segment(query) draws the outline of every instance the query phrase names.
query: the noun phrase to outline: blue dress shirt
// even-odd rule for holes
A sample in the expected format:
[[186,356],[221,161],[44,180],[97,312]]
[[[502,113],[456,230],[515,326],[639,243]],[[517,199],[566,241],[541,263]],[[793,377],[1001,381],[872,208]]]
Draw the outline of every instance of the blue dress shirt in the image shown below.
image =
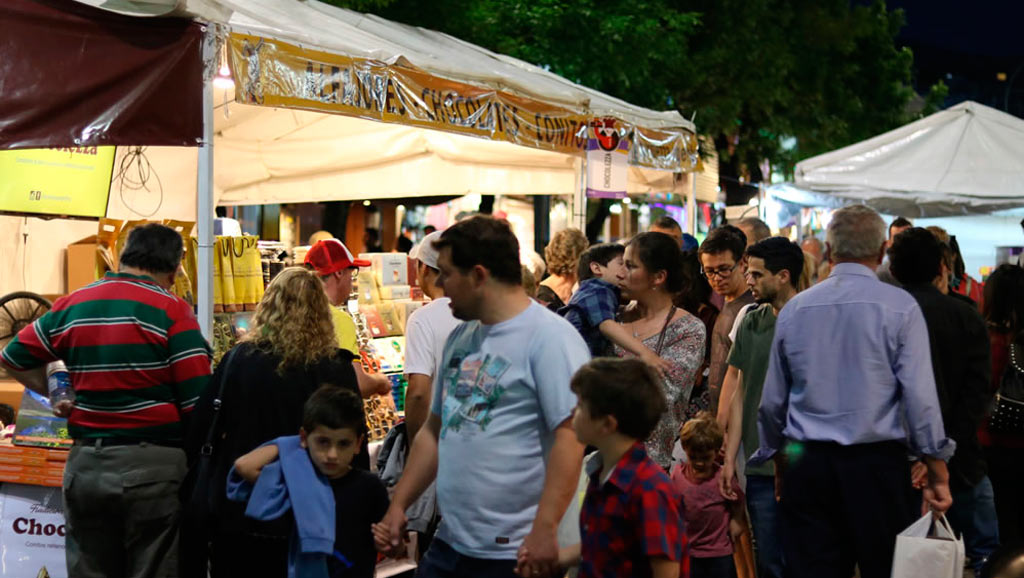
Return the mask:
[[949,460],[956,444],[945,436],[930,356],[929,336],[923,315],[915,299],[907,292],[879,281],[874,271],[858,263],[838,263],[828,278],[791,299],[779,313],[759,413],[760,448],[750,459],[751,464],[763,463],[783,447],[786,440],[831,442],[848,445],[897,440],[908,444],[912,453]]

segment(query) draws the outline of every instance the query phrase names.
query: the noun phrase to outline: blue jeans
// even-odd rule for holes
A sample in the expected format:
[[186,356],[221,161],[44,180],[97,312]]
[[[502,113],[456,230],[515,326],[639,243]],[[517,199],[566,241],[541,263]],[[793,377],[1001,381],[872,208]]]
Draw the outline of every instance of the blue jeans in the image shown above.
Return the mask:
[[970,560],[970,565],[977,573],[987,559],[998,547],[1000,543],[993,488],[987,476],[972,488],[952,490],[953,505],[945,515],[955,531],[963,535],[966,553]]
[[442,540],[435,538],[426,553],[421,560],[415,574],[416,578],[519,578],[513,573],[516,566],[516,560],[495,560],[474,558],[462,555]]
[[779,507],[775,497],[775,481],[773,476],[757,475],[748,475],[746,485],[746,502],[753,533],[757,575],[762,578],[783,578],[784,568],[782,548],[780,541],[781,532]]

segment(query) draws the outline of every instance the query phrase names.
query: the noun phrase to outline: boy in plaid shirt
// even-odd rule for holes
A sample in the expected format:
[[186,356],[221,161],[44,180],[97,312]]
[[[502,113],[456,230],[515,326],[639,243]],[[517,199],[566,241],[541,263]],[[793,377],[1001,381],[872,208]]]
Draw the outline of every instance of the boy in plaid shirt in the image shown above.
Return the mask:
[[660,371],[667,371],[670,366],[615,320],[620,300],[620,285],[626,278],[626,268],[623,261],[625,248],[622,244],[605,243],[592,246],[581,254],[577,272],[579,287],[566,306],[557,311],[580,332],[594,357],[608,356],[609,341],[613,342]]
[[580,516],[581,543],[562,549],[559,562],[566,567],[579,565],[579,578],[689,578],[686,535],[684,530],[681,500],[666,473],[648,457],[643,442],[653,430],[667,407],[659,376],[640,360],[601,358],[584,365],[573,377],[571,387],[579,399],[572,422],[579,442],[599,448],[597,454],[585,464],[589,480]]

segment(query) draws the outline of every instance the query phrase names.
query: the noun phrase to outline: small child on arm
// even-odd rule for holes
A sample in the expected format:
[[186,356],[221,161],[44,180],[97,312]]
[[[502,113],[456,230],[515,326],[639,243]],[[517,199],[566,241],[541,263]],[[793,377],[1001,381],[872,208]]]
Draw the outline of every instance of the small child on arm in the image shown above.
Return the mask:
[[579,566],[579,577],[685,578],[686,546],[680,499],[666,473],[648,457],[643,442],[651,433],[668,407],[659,376],[641,361],[633,359],[597,358],[584,365],[572,378],[571,385],[579,400],[573,418],[573,427],[580,443],[597,447],[598,455],[587,463],[588,484],[580,515],[581,543],[560,550],[559,561],[563,567]]
[[687,456],[687,461],[674,467],[671,476],[675,488],[682,496],[685,512],[686,531],[690,546],[691,578],[736,578],[737,574],[733,556],[733,542],[747,530],[743,494],[735,477],[730,481],[735,499],[726,499],[720,490],[722,468],[715,461],[724,439],[723,429],[709,412],[702,412],[681,426],[680,443]]
[[[313,532],[318,539],[323,539],[324,530],[333,535],[333,553],[325,552],[327,575],[331,578],[373,578],[377,559],[371,526],[383,516],[389,505],[387,490],[377,476],[365,470],[351,467],[353,459],[359,452],[367,429],[362,400],[352,391],[331,385],[323,385],[311,396],[304,406],[303,423],[298,435],[280,438],[238,458],[231,476],[256,487],[248,488],[249,493],[232,490],[232,482],[229,478],[229,497],[256,499],[261,483],[280,485],[284,481],[295,518],[297,533],[300,542]],[[289,485],[298,479],[287,471],[293,460],[305,459],[312,464],[314,475],[295,489]],[[333,528],[326,528],[312,520],[302,518],[303,512],[322,512],[325,507],[333,510]],[[285,475],[267,480],[262,478],[271,474],[271,466],[279,463]],[[299,457],[285,455],[293,447],[301,448]],[[301,504],[309,500],[316,500],[318,496],[326,499],[313,504]],[[247,515],[254,505],[250,502]]]
[[620,285],[626,278],[626,270],[623,260],[625,247],[619,244],[605,243],[592,246],[581,254],[577,272],[579,287],[566,306],[559,311],[580,333],[590,349],[592,357],[608,356],[609,341],[613,342],[661,372],[667,371],[670,365],[631,334],[615,320],[620,301]]

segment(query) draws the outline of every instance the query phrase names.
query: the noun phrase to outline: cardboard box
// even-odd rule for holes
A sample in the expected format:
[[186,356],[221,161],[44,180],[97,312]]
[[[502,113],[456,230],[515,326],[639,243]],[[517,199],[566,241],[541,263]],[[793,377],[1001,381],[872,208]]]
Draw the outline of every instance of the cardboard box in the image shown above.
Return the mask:
[[383,324],[386,336],[392,336],[401,335],[403,331],[399,316],[396,310],[395,304],[388,302],[383,302],[376,307]]
[[372,270],[380,286],[397,285],[408,285],[408,258],[406,253],[361,253],[358,258],[369,260],[372,264]]
[[357,279],[358,293],[358,303],[361,305],[375,305],[381,302],[381,297],[380,292],[376,278],[372,270],[361,270],[358,275]]
[[99,278],[99,273],[102,261],[97,255],[99,248],[98,237],[94,235],[69,244],[67,248],[67,260],[66,264],[67,280],[66,292],[70,293],[95,281]]

